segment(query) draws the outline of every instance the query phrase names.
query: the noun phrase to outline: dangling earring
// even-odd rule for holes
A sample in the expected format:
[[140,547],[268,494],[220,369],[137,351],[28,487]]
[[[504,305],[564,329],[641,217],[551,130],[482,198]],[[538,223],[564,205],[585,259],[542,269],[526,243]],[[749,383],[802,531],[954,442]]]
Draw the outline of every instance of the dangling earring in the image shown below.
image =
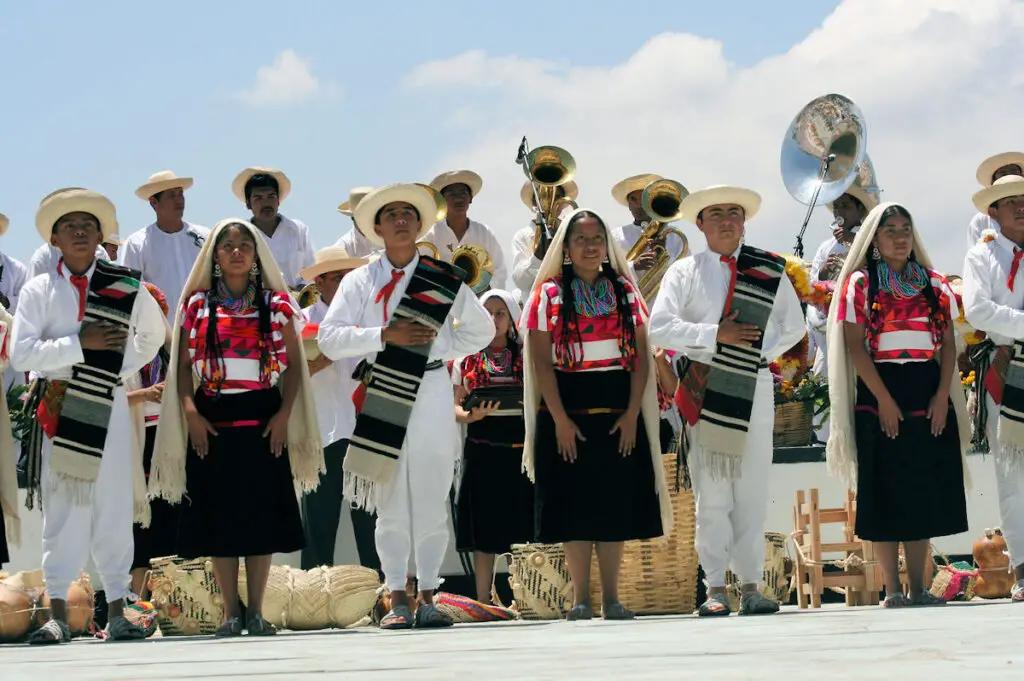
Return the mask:
[[220,264],[215,262],[213,270],[213,274],[215,278],[220,278],[222,275],[222,270]]
[[250,278],[254,281],[256,280],[260,272],[256,261],[254,261],[251,267],[250,272]]
[[876,245],[872,247],[871,255],[872,259],[876,261],[880,259],[880,252]]
[[567,252],[563,257],[563,265],[571,265],[572,261]]

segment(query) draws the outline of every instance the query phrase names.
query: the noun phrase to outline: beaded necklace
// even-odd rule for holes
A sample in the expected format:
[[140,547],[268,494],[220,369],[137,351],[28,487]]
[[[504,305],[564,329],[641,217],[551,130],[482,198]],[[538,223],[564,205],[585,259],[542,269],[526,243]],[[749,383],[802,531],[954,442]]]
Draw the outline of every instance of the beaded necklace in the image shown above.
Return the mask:
[[218,279],[216,289],[216,298],[219,305],[229,312],[236,314],[254,307],[257,292],[255,282],[249,281],[245,292],[239,297],[234,297],[222,279]]
[[877,267],[877,272],[879,288],[899,299],[907,299],[917,296],[929,282],[929,278],[926,269],[915,261],[909,261],[902,272],[894,270],[883,260],[879,260]]
[[592,287],[578,277],[573,278],[571,284],[574,298],[575,310],[577,315],[588,318],[603,317],[613,312],[617,306],[617,302],[612,284],[606,277],[600,276]]
[[481,354],[482,365],[486,373],[493,376],[505,376],[510,374],[512,354],[509,348],[505,348],[500,350],[485,349]]

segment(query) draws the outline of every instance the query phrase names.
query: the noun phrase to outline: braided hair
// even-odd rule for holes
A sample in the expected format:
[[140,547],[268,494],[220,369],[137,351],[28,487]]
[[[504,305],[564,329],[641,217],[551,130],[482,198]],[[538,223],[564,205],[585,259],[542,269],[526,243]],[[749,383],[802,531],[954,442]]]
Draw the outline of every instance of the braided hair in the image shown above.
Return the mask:
[[[555,340],[555,353],[558,360],[571,368],[583,361],[582,354],[577,357],[577,348],[582,352],[582,337],[579,326],[574,293],[572,283],[577,277],[568,256],[568,246],[563,244],[566,256],[563,260],[561,278],[560,333]],[[613,287],[619,324],[621,332],[618,341],[623,366],[631,368],[636,352],[636,333],[632,309],[628,297],[628,293],[618,274],[607,259],[602,263],[600,276],[607,278]],[[582,220],[588,218],[596,220],[602,228],[607,241],[610,233],[603,220],[595,213],[584,210],[576,213],[566,227],[566,242],[570,238],[577,224]]]

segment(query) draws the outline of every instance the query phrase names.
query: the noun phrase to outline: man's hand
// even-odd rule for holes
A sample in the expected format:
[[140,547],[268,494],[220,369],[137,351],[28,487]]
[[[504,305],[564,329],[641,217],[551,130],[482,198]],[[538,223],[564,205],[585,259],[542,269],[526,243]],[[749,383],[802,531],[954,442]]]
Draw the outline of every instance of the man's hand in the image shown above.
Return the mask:
[[127,328],[114,325],[105,321],[82,323],[79,334],[80,343],[83,349],[96,350],[120,350],[124,347],[127,337]]
[[432,342],[436,335],[434,330],[418,322],[409,320],[394,320],[384,330],[382,335],[384,342],[400,346],[419,346],[426,345]]
[[724,344],[735,345],[747,345],[760,339],[761,333],[757,326],[753,324],[736,322],[739,311],[733,311],[719,323],[717,337],[717,341]]

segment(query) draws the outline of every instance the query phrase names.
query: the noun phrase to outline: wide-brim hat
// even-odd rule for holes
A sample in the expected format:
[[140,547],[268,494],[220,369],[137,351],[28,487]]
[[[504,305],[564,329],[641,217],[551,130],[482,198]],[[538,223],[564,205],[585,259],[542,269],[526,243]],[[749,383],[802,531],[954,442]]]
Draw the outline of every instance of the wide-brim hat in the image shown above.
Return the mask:
[[481,176],[470,170],[463,169],[461,170],[447,171],[436,176],[429,184],[438,192],[442,192],[444,188],[456,184],[464,184],[468,186],[471,196],[475,198],[482,188],[483,182]]
[[172,170],[165,170],[152,174],[146,182],[136,189],[135,194],[141,199],[148,202],[150,198],[156,194],[170,189],[179,188],[183,190],[190,188],[193,184],[193,178],[189,177],[178,177]]
[[733,204],[740,205],[744,210],[746,220],[750,220],[759,210],[761,203],[761,196],[752,190],[732,185],[715,185],[693,192],[684,198],[680,205],[681,219],[695,223],[699,213],[709,206],[725,204]]
[[614,199],[622,205],[628,206],[627,196],[634,191],[641,190],[653,181],[664,179],[660,175],[649,173],[645,173],[628,177],[622,180],[613,186],[611,192]]
[[4,214],[0,213],[0,236],[6,233],[9,226],[9,219]]
[[119,235],[115,232],[104,237],[102,241],[103,244],[110,244],[120,246],[121,242]]
[[[523,203],[528,207],[533,208],[533,201],[534,195],[531,181],[526,181],[523,186],[520,193],[520,197]],[[565,190],[565,196],[571,200],[577,200],[579,193],[578,186],[575,181],[570,181],[560,185]]]
[[1024,171],[1024,152],[1004,152],[990,157],[986,159],[979,165],[976,175],[978,182],[984,187],[989,187],[993,185],[992,175],[1000,168],[1007,165],[1017,165]]
[[245,192],[245,185],[252,176],[259,174],[264,174],[269,175],[277,181],[279,187],[278,192],[278,196],[279,202],[283,202],[291,190],[291,182],[283,171],[275,168],[261,167],[247,167],[236,176],[232,183],[232,191],[235,195],[243,204],[247,203]]
[[373,191],[374,187],[370,186],[360,186],[350,190],[348,199],[340,204],[336,209],[341,213],[351,217],[356,207],[363,197]]
[[94,191],[78,187],[58,189],[43,198],[36,213],[36,224],[38,232],[46,243],[50,243],[54,225],[62,216],[75,212],[84,212],[93,215],[99,222],[101,233],[101,242],[117,232],[116,210],[112,202],[104,196]]
[[357,229],[373,244],[379,247],[384,247],[384,242],[374,229],[376,213],[389,204],[397,202],[409,203],[418,211],[420,218],[420,230],[415,238],[420,239],[433,225],[438,212],[438,205],[428,186],[412,183],[398,183],[376,189],[363,197],[356,207],[354,216]]
[[[844,193],[852,196],[858,199],[863,205],[866,211],[870,211],[880,203],[880,198],[878,194],[869,192],[859,185],[855,184],[849,187]],[[827,203],[827,209],[834,214],[833,203]]]
[[986,213],[991,205],[998,200],[1012,196],[1024,196],[1024,177],[1015,175],[1009,175],[1000,178],[991,186],[983,188],[973,195],[973,202],[978,211]]
[[315,264],[299,270],[298,274],[303,280],[311,281],[316,277],[327,272],[342,270],[351,270],[366,264],[370,262],[365,258],[351,257],[343,246],[331,246],[318,250],[315,254]]

